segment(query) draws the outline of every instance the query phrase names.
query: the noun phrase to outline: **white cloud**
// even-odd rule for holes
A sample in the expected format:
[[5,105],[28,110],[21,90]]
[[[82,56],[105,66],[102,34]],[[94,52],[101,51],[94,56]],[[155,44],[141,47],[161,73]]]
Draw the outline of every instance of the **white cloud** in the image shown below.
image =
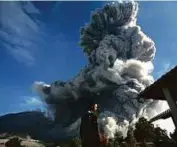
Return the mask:
[[23,7],[27,13],[35,14],[39,14],[40,12],[32,3],[28,1],[24,1],[23,3]]
[[24,62],[24,60],[26,64],[29,65],[34,65],[35,63],[35,59],[30,52],[24,49],[20,48],[15,48],[17,49],[9,50],[9,51],[12,56],[14,56],[14,58],[20,62]]
[[24,106],[39,106],[39,107],[43,105],[43,102],[36,97],[32,97],[26,96],[24,97],[23,98],[23,102],[19,105]]
[[38,43],[41,36],[41,29],[38,25],[35,20],[30,17],[34,14],[39,14],[39,12],[31,2],[26,2],[10,1],[6,2],[2,1],[1,3],[0,1],[0,25],[1,23],[0,37],[2,48],[7,50],[6,51],[15,59],[19,62],[23,63],[27,65],[34,65],[35,61],[35,57],[34,54],[36,50],[37,49],[38,49],[37,43]]
[[26,104],[31,105],[42,105],[42,101],[41,101],[34,97],[30,97],[30,98],[26,100]]
[[169,62],[165,63],[164,64],[163,62],[162,67],[158,72],[156,72],[157,77],[159,78],[163,75],[171,70],[174,66],[175,65],[173,65]]

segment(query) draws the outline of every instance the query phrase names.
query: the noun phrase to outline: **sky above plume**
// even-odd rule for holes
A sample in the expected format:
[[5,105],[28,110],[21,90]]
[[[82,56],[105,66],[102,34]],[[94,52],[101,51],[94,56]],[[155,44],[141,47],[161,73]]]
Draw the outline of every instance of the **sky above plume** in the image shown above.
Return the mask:
[[[0,80],[0,96],[1,100],[0,107],[0,115],[11,112],[17,112],[26,110],[30,110],[38,108],[42,108],[42,103],[36,95],[32,93],[31,86],[34,81],[43,81],[50,84],[52,82],[56,80],[68,80],[77,74],[83,66],[87,64],[86,59],[78,44],[79,38],[79,28],[85,25],[89,20],[91,11],[104,6],[105,2],[96,2],[93,1],[89,2],[0,2],[0,65],[1,69]],[[148,35],[155,43],[157,49],[154,61],[154,70],[153,75],[156,80],[158,78],[163,74],[168,71],[177,64],[176,61],[177,54],[176,49],[176,2],[168,2],[139,2],[139,9],[137,22],[141,27],[144,33]]]

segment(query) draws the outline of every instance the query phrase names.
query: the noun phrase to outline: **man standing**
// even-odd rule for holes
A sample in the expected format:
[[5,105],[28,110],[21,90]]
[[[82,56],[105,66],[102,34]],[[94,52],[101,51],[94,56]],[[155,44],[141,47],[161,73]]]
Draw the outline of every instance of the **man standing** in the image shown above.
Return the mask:
[[97,119],[98,113],[97,108],[98,110],[98,105],[94,103],[90,105],[90,107],[88,112],[83,115],[81,119],[80,134],[81,139],[82,143],[82,147],[100,147],[100,139],[98,129]]

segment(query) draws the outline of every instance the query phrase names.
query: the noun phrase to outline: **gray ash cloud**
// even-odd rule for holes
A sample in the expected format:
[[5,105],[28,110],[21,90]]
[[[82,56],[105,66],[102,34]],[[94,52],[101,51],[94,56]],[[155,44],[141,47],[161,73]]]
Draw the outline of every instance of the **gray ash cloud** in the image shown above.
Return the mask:
[[56,81],[49,85],[42,82],[35,82],[33,87],[46,103],[50,111],[52,111],[55,119],[56,124],[57,124],[63,128],[68,132],[77,129],[80,122],[79,119],[88,107],[91,100],[99,104],[102,112],[108,111],[114,113],[118,116],[119,121],[123,121],[125,119],[132,119],[133,114],[137,114],[144,104],[138,103],[137,98],[137,94],[154,81],[151,75],[153,68],[152,60],[154,59],[156,49],[153,41],[149,37],[145,35],[141,28],[137,25],[136,20],[138,9],[138,3],[129,1],[131,2],[116,2],[105,5],[104,8],[95,10],[91,15],[91,18],[88,24],[81,29],[80,34],[80,44],[82,49],[88,60],[88,65],[83,69],[71,80],[66,82],[60,81]]

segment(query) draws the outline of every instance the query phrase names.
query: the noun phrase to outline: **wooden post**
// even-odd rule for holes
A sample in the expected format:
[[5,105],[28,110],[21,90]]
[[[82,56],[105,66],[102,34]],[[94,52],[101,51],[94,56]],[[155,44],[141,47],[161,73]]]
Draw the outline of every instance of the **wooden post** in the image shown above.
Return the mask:
[[177,128],[177,107],[168,89],[169,88],[162,88],[162,91],[166,99],[171,110],[172,115],[173,117],[173,121],[176,128]]

